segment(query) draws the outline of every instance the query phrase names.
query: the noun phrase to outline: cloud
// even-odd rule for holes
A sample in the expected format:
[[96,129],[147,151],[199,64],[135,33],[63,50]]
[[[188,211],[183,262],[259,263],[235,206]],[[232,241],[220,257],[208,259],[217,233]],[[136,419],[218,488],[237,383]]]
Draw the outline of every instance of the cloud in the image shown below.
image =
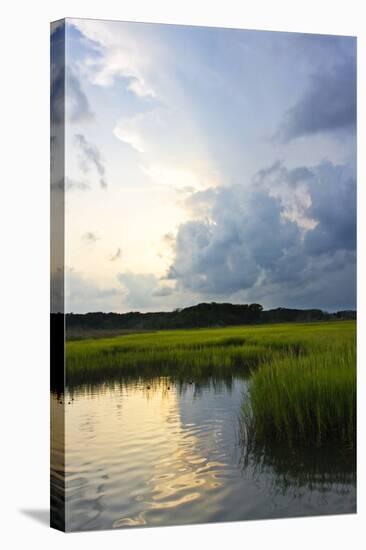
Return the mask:
[[65,311],[70,312],[85,313],[89,312],[102,311],[106,312],[111,311],[120,311],[123,309],[122,304],[122,295],[121,290],[117,287],[103,287],[87,277],[82,273],[67,268],[65,275]]
[[158,289],[154,291],[153,290],[152,296],[157,297],[164,297],[172,295],[174,293],[174,289],[171,287],[167,286],[163,286]]
[[[167,285],[162,285],[159,279],[154,274],[143,274],[128,272],[118,274],[117,279],[119,283],[115,286],[103,286],[86,275],[68,267],[65,271],[65,311],[69,312],[82,313],[101,311],[107,312],[111,311],[118,312],[124,312],[134,310],[153,310],[170,309],[175,306],[174,302],[165,303],[173,292]],[[63,292],[57,292],[59,288],[62,290],[59,283],[63,281],[63,272],[53,274],[52,297],[54,311],[63,311]]]
[[[166,245],[170,247],[173,246],[173,245],[175,241],[175,237],[173,233],[174,232],[167,232],[162,236],[162,240]],[[193,188],[190,192],[194,192]]]
[[85,37],[98,47],[98,57],[89,58],[86,66],[89,73],[89,77],[93,84],[105,87],[113,85],[117,79],[125,78],[127,82],[126,88],[138,97],[145,98],[154,98],[156,94],[150,75],[151,69],[151,50],[146,43],[143,26],[134,27],[134,33],[129,30],[128,25],[124,25],[119,22],[95,21],[83,19],[73,19],[72,23]]
[[308,167],[303,166],[288,170],[282,161],[277,161],[268,168],[260,170],[254,175],[253,182],[257,189],[265,190],[269,195],[280,199],[282,207],[282,217],[296,222],[298,226],[304,229],[311,229],[315,227],[316,222],[309,214],[309,207],[311,203],[311,198],[309,190],[309,183],[314,178],[314,174],[310,171]]
[[90,186],[88,182],[76,180],[67,176],[63,179],[60,179],[56,181],[51,183],[51,189],[58,191],[69,191],[78,190],[83,191],[90,190]]
[[[125,78],[128,82],[126,88],[140,98],[154,98],[156,95],[154,88],[143,75],[143,71],[140,66],[140,61],[136,52],[132,53],[122,46],[112,51],[105,50],[102,61],[99,60],[94,63],[94,74],[92,82],[97,85],[105,87],[112,86],[118,78]],[[93,65],[93,63],[89,63],[89,70]]]
[[65,81],[64,76],[64,72],[62,68],[60,69],[56,67],[51,67],[51,87],[50,100],[51,120],[52,124],[63,124],[65,115],[65,104],[64,83]]
[[79,80],[72,69],[68,66],[66,76],[66,110],[69,120],[74,123],[79,122],[87,122],[94,119],[94,115],[90,107],[88,99],[82,88]]
[[79,80],[72,68],[65,63],[65,32],[64,21],[53,27],[53,31],[51,35],[51,92],[50,96],[51,118],[53,124],[64,124],[65,120],[65,113],[68,117],[68,120],[74,123],[79,122],[93,121],[94,115],[91,110],[87,96],[83,90]]
[[[330,282],[323,297],[329,297],[337,271],[339,284],[347,280],[352,295],[351,265],[354,261],[352,222],[346,211],[340,211],[338,202],[334,208],[341,222],[335,231],[335,220],[326,218],[326,201],[318,192],[325,188],[324,177],[313,167],[324,157],[343,164],[354,146],[355,109],[351,106],[354,86],[354,39],[338,37],[321,37],[283,33],[239,33],[222,29],[171,28],[164,26],[114,22],[70,20],[81,33],[69,28],[71,74],[77,78],[73,91],[79,112],[91,110],[82,94],[89,96],[101,127],[98,136],[106,136],[105,150],[108,166],[103,161],[99,150],[88,142],[89,137],[99,148],[103,144],[84,129],[76,130],[85,140],[74,149],[84,173],[96,171],[102,185],[106,183],[105,166],[109,179],[114,173],[116,182],[121,163],[130,188],[140,186],[142,195],[137,209],[143,219],[159,185],[165,187],[160,210],[155,212],[161,228],[149,236],[155,251],[137,258],[128,252],[129,243],[121,243],[127,260],[131,256],[132,265],[112,264],[113,242],[104,252],[105,267],[112,272],[116,266],[132,269],[138,265],[143,273],[154,269],[160,275],[166,264],[170,265],[167,288],[176,283],[178,288],[170,296],[176,300],[195,292],[200,299],[211,295],[219,297],[261,295],[268,301],[280,297],[289,303],[309,299],[323,272],[329,274],[322,279]],[[127,299],[140,287],[148,307],[160,307],[170,299],[162,281],[150,278],[150,291],[146,293],[147,280],[137,273],[133,284],[131,278],[123,282]],[[286,109],[292,106],[282,119],[277,138],[282,143],[264,142],[262,136],[273,132]],[[286,160],[257,173],[257,181],[250,185],[248,175],[272,162],[281,155]],[[128,204],[108,211],[117,224]],[[346,185],[343,174],[341,198],[346,204],[353,181]],[[162,243],[158,236],[171,229],[173,238]],[[120,142],[107,139],[112,129]],[[137,223],[136,236],[145,228]],[[324,195],[334,193],[330,183]],[[188,221],[176,231],[179,220]],[[328,166],[329,179],[336,177]],[[333,138],[346,131],[351,135]],[[167,294],[165,299],[158,300],[159,294]],[[76,199],[75,209],[83,208]],[[164,252],[158,260],[159,246]],[[85,174],[76,175],[83,182]]]
[[158,280],[156,276],[152,274],[138,274],[130,272],[118,273],[118,279],[122,284],[125,290],[124,301],[127,305],[134,309],[141,309],[152,306],[153,301],[153,292],[157,290]]
[[311,190],[311,205],[308,210],[310,216],[320,222],[314,229],[306,234],[304,245],[307,252],[314,255],[328,253],[338,250],[356,251],[356,226],[357,212],[356,179],[346,166],[335,166],[328,162],[320,165],[317,170],[316,177],[318,181],[313,183]]
[[154,309],[158,310],[163,309],[169,308],[173,302],[169,302],[168,304],[162,303],[161,298],[167,298],[173,295],[174,289],[166,285],[162,285],[158,277],[151,273],[135,273],[128,271],[123,273],[118,273],[118,279],[123,286],[125,291],[123,296],[124,304],[129,308],[143,310],[150,309]]
[[[272,284],[258,285],[246,293],[238,293],[235,298],[240,301],[254,301],[264,304],[266,308],[282,306],[300,308],[319,308],[330,311],[352,308],[356,308],[356,251],[350,253],[343,251],[339,251],[332,255],[322,255],[315,258],[302,256],[303,267],[300,271],[297,266],[288,262],[284,266],[290,271],[288,279],[284,277],[285,269],[279,270],[280,278],[272,278]],[[297,277],[290,275],[293,270]]]
[[197,200],[200,212],[207,197],[206,221],[195,220],[182,224],[179,228],[176,241],[176,254],[174,263],[169,269],[168,278],[176,279],[178,283],[189,290],[206,294],[229,295],[241,290],[253,287],[262,275],[275,269],[277,263],[286,252],[296,247],[299,241],[299,228],[295,223],[281,218],[282,208],[279,200],[263,192],[250,192],[243,186],[237,185],[226,188],[222,188],[194,194],[190,200],[190,208]]
[[88,172],[91,166],[94,166],[99,176],[99,181],[102,188],[107,188],[107,183],[105,177],[106,172],[103,160],[100,152],[98,148],[93,144],[87,140],[83,134],[75,134],[75,140],[80,150],[81,154],[79,161],[80,168],[84,173]]
[[121,248],[118,248],[116,252],[110,256],[109,260],[112,262],[113,262],[122,258],[122,252]]
[[141,128],[143,122],[146,118],[146,115],[140,114],[130,118],[125,117],[119,120],[114,130],[114,135],[121,141],[129,145],[139,153],[144,153],[146,150],[146,144],[143,135],[143,131]]
[[64,95],[65,86],[65,28],[63,20],[59,25],[52,24],[52,30],[50,43],[51,49],[51,54],[50,58],[51,62],[51,82],[50,99],[51,121],[51,126],[64,123],[65,105],[65,93]]
[[[291,305],[331,307],[337,298],[338,305],[355,306],[356,184],[350,167],[325,162],[315,167],[299,167],[289,171],[281,162],[258,173],[251,186],[239,185],[210,189],[192,194],[185,202],[192,219],[179,226],[175,244],[175,256],[166,277],[175,281],[178,289],[198,293],[202,296],[254,301],[263,300],[268,304],[280,306]],[[293,204],[298,204],[297,215],[290,215]],[[344,285],[336,291],[335,286],[342,280]],[[299,201],[299,188],[305,199]]]
[[88,244],[93,244],[97,242],[100,239],[95,233],[91,232],[87,232],[82,236],[82,240]]
[[[110,103],[102,108],[108,110],[114,108],[119,97],[119,104],[113,130],[115,137],[131,148],[130,155],[127,148],[122,152],[137,170],[140,181],[149,181],[156,185],[162,185],[179,189],[189,187],[200,189],[218,180],[216,160],[212,154],[200,120],[194,111],[197,107],[200,113],[204,113],[204,109],[194,104],[197,99],[205,106],[207,102],[206,94],[203,90],[193,98],[184,89],[192,77],[197,81],[198,71],[210,94],[212,90],[202,74],[206,67],[195,56],[199,50],[191,51],[193,44],[188,45],[188,40],[180,33],[171,35],[165,27],[155,25],[83,20],[74,19],[67,22],[79,31],[77,35],[85,50],[82,65],[85,77],[94,86],[110,87],[116,92],[111,97]],[[177,59],[182,68],[177,74]],[[140,157],[137,165],[135,155],[136,151]],[[141,178],[141,170],[146,178]],[[182,53],[185,61],[182,65]]]
[[285,114],[275,138],[282,142],[286,142],[299,137],[325,132],[330,132],[342,130],[355,130],[356,124],[356,97],[357,93],[356,78],[356,64],[354,59],[350,58],[348,60],[333,66],[329,69],[320,71],[312,75],[309,87],[304,96],[291,108]]

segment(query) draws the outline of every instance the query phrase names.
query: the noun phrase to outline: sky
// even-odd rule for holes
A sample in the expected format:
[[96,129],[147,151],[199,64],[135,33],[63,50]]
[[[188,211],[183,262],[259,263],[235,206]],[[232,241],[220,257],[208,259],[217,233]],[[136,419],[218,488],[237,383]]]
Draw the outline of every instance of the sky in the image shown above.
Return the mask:
[[[351,37],[74,19],[52,25],[51,104],[54,128],[64,120],[65,165],[53,167],[53,191],[65,197],[65,308],[67,312],[112,311],[116,312],[169,310],[203,302],[261,303],[266,309],[276,307],[321,308],[329,311],[356,308],[356,39]],[[65,110],[60,109],[60,78],[59,47],[65,39]]]

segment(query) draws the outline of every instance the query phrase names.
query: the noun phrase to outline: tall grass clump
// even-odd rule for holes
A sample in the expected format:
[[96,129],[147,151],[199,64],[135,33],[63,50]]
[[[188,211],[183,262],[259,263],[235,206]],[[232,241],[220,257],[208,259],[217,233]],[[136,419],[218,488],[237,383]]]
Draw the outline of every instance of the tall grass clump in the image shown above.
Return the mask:
[[253,373],[249,386],[249,399],[243,403],[242,432],[249,449],[272,441],[310,445],[320,445],[328,441],[336,441],[354,447],[356,432],[356,347],[353,340],[330,346],[316,346],[308,354],[296,357],[288,356],[274,359],[268,363],[263,364]]

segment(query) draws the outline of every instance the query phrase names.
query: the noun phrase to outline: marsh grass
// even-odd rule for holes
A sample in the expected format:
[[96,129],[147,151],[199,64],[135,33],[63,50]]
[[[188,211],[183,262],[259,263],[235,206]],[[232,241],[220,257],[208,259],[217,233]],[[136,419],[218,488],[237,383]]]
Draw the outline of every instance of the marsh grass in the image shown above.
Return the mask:
[[153,333],[126,335],[112,338],[69,341],[66,348],[67,381],[68,385],[101,381],[122,376],[174,376],[178,378],[210,376],[241,375],[247,374],[262,362],[269,361],[271,357],[288,353],[298,354],[305,348],[298,335],[282,325],[271,329],[260,327],[238,327],[219,329],[162,331]]
[[253,374],[249,383],[249,398],[243,403],[242,418],[242,437],[246,442],[247,450],[254,452],[265,445],[266,441],[273,440],[294,445],[302,444],[319,446],[328,441],[336,441],[341,445],[355,447],[356,421],[356,355],[355,342],[335,343],[331,346],[317,346],[307,354],[295,358],[290,355],[280,358],[275,358],[258,368]]
[[246,449],[260,448],[268,440],[320,445],[325,441],[338,440],[354,447],[356,428],[356,358],[355,323],[351,321],[297,324],[284,324],[260,326],[248,326],[211,329],[159,331],[155,333],[132,334],[102,339],[93,339],[67,342],[66,353],[66,377],[68,386],[103,383],[109,380],[122,378],[166,376],[183,382],[189,380],[198,381],[209,377],[216,378],[245,377],[250,375],[249,388],[249,399],[245,399],[241,416],[241,438],[246,441]]

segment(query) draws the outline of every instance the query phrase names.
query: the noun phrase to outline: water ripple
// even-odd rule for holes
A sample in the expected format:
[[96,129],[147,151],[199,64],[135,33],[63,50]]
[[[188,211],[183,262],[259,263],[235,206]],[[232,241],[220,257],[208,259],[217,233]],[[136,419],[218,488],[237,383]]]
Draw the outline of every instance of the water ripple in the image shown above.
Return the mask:
[[[148,391],[144,382],[109,386],[73,394],[72,407],[66,407],[66,502],[68,525],[71,530],[131,527],[145,525],[159,525],[327,513],[334,513],[355,508],[355,491],[350,483],[335,491],[331,479],[326,491],[322,492],[315,484],[312,490],[305,488],[306,498],[294,498],[293,492],[273,491],[277,478],[273,471],[263,472],[256,477],[249,471],[243,474],[236,438],[236,421],[247,383],[236,379],[229,390],[224,384],[219,389],[208,386],[200,388],[199,394],[190,384],[184,389],[175,387],[169,380],[170,391],[166,392],[167,382],[157,378]],[[61,474],[56,470],[53,474],[58,479]]]

